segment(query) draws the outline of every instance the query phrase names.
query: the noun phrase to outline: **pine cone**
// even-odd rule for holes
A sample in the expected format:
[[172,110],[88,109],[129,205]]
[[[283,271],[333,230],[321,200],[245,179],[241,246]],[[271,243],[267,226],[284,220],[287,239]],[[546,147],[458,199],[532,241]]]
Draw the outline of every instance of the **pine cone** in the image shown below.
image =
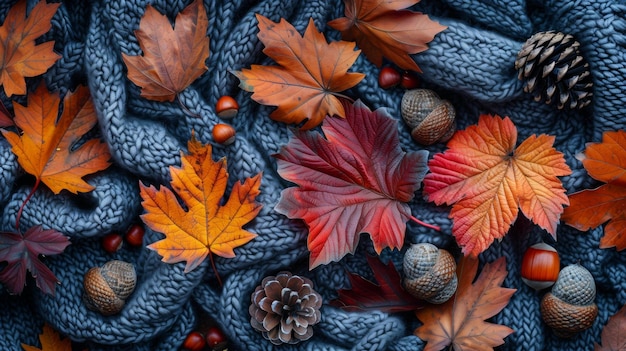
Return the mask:
[[320,308],[322,304],[322,296],[312,289],[313,283],[307,278],[294,275],[288,272],[281,272],[274,276],[269,276],[263,279],[261,285],[257,287],[251,297],[251,303],[249,310],[251,317],[251,325],[257,330],[262,332],[264,337],[277,346],[283,343],[294,344],[309,339],[313,334],[312,326],[320,321],[321,315]]
[[527,40],[518,54],[515,64],[519,80],[526,80],[524,91],[533,94],[536,101],[544,100],[548,104],[556,105],[560,109],[565,107],[572,109],[576,108],[580,109],[590,104],[592,95],[592,82],[588,64],[579,51],[580,43],[571,35],[553,31],[537,33]]

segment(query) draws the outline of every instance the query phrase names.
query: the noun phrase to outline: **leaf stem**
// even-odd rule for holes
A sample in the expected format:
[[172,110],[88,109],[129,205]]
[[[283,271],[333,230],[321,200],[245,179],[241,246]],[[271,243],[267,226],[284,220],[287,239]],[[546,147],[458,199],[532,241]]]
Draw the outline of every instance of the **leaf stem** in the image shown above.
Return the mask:
[[177,100],[179,105],[183,111],[192,117],[198,118],[201,116],[198,114],[194,113],[187,108],[182,102],[180,99],[180,95],[178,93],[176,96],[176,100]]
[[216,267],[212,252],[209,251],[209,258],[215,275],[219,284],[220,288],[223,287],[223,284]]
[[38,177],[32,189],[23,202],[18,211],[16,217],[15,228],[18,233],[19,233],[19,225],[21,218],[22,213],[24,208],[26,204],[32,197],[38,188],[40,184],[40,180]]
[[411,215],[410,218],[412,220],[418,224],[423,226],[437,231],[441,231],[441,228],[438,226],[430,224],[427,223],[422,221]]

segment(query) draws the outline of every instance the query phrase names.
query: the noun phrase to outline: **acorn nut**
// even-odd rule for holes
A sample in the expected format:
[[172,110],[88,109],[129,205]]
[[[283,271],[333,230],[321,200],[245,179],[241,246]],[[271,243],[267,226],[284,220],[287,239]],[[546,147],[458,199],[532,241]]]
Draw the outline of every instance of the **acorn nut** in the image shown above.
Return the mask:
[[456,263],[453,257],[448,251],[438,248],[434,245],[428,243],[412,244],[405,254],[403,262],[404,279],[403,284],[406,290],[416,298],[425,300],[430,303],[439,304],[446,302],[455,292],[458,284],[456,273]]
[[223,95],[225,96],[220,97],[216,103],[215,109],[216,113],[220,118],[225,119],[229,119],[233,118],[237,115],[239,107],[238,102],[232,97],[227,95]]
[[594,303],[596,292],[596,286],[592,275],[587,269],[577,263],[563,268],[559,274],[558,278],[551,291],[544,296],[541,303],[541,314],[545,323],[552,328],[555,334],[560,337],[567,338],[572,336],[579,332],[591,327],[598,313],[598,306]]
[[228,124],[221,123],[217,123],[213,128],[212,133],[214,141],[220,144],[225,145],[230,145],[235,141],[235,137],[236,133],[235,128]]
[[449,101],[441,99],[434,91],[426,89],[414,89],[412,90],[407,90],[403,96],[401,104],[401,113],[404,121],[411,130],[411,135],[414,140],[420,144],[429,145],[439,142],[445,142],[450,139],[456,130],[455,113],[454,107]]
[[92,310],[97,311],[106,316],[119,313],[122,309],[127,298],[131,295],[134,290],[136,282],[136,273],[133,265],[127,262],[118,260],[112,260],[107,262],[101,267],[96,267],[92,268],[85,274],[83,283],[84,289],[83,300],[87,307]]

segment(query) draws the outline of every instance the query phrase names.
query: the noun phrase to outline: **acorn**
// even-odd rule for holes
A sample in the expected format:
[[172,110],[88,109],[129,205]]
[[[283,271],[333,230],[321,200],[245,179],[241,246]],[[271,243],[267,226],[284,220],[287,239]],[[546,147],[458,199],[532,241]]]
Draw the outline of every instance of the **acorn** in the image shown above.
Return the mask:
[[235,140],[236,131],[231,125],[222,123],[217,123],[213,128],[212,133],[214,141],[220,144],[228,145],[232,144]]
[[124,236],[125,240],[131,245],[137,247],[143,245],[143,239],[145,232],[145,228],[141,224],[135,223],[130,226],[126,232]]
[[90,269],[84,276],[83,286],[84,288],[83,300],[87,307],[92,310],[97,311],[106,316],[119,313],[122,309],[127,298],[131,295],[134,290],[137,278],[134,266],[130,263],[118,260],[112,260],[107,262],[101,267],[95,267]]
[[201,351],[205,348],[206,344],[205,338],[199,331],[193,331],[188,334],[183,343],[183,349],[190,351]]
[[404,255],[403,264],[404,279],[403,284],[407,292],[419,299],[423,299],[430,303],[439,304],[446,302],[455,292],[458,284],[458,280],[456,274],[456,263],[453,257],[448,251],[438,248],[434,245],[428,243],[412,244]]
[[542,242],[533,245],[527,249],[523,257],[521,271],[522,281],[535,290],[539,290],[547,288],[553,285],[556,281],[558,277],[560,269],[560,258],[555,248]]
[[406,91],[402,98],[401,107],[401,113],[404,121],[411,130],[411,136],[417,142],[424,145],[430,145],[439,142],[445,142],[449,140],[456,130],[455,113],[454,107],[449,101],[441,99],[434,91],[426,89],[415,89]]
[[379,73],[378,79],[378,83],[381,88],[385,89],[389,89],[394,87],[401,83],[401,75],[397,70],[392,67],[387,66],[382,68]]
[[544,321],[554,332],[558,337],[568,338],[582,331],[591,327],[598,313],[598,308],[594,301],[596,293],[596,286],[592,275],[587,269],[577,263],[563,268],[559,274],[558,278],[551,291],[544,296],[541,303],[541,314]]
[[225,119],[229,119],[233,118],[237,115],[239,107],[238,103],[232,96],[224,95],[217,100],[215,108],[216,113],[220,118]]

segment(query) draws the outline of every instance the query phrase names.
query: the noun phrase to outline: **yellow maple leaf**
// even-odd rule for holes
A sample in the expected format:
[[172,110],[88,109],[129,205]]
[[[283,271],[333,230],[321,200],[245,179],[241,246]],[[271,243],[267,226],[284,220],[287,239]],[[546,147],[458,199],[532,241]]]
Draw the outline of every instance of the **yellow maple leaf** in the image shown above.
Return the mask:
[[[256,217],[262,206],[254,200],[260,191],[261,173],[234,184],[229,198],[223,206],[220,203],[226,189],[228,177],[225,157],[215,162],[211,157],[212,149],[209,144],[203,145],[193,137],[188,144],[188,153],[181,156],[182,168],[170,167],[172,190],[162,185],[158,190],[153,186],[140,185],[140,193],[143,200],[142,205],[146,212],[141,218],[152,229],[165,235],[165,238],[147,246],[163,256],[162,261],[172,263],[186,261],[185,272],[190,272],[203,262],[206,257],[212,253],[227,258],[235,257],[233,249],[252,240],[257,235],[241,228]],[[178,202],[177,196],[183,201],[185,208]]]
[[39,339],[41,343],[42,347],[41,349],[36,347],[23,344],[21,344],[22,348],[26,351],[71,351],[72,349],[71,341],[69,338],[61,339],[60,335],[49,325],[46,323],[43,327],[43,331],[40,335]]

